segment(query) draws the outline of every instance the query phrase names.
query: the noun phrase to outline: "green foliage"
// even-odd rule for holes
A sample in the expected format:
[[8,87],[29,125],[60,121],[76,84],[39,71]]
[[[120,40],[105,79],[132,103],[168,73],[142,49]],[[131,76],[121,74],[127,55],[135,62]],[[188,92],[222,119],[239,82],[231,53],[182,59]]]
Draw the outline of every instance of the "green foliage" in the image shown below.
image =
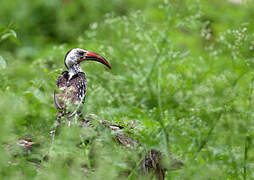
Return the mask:
[[8,39],[10,39],[17,44],[20,44],[17,38],[16,32],[12,29],[10,28],[0,27],[0,34],[1,38],[0,39],[0,43],[5,40]]
[[[56,111],[53,100],[53,93],[57,76],[64,70],[63,57],[70,48],[79,47],[100,53],[109,60],[113,68],[111,72],[97,63],[86,63],[82,66],[88,77],[88,90],[83,112],[87,114],[95,114],[101,118],[120,123],[136,120],[137,128],[129,134],[140,142],[147,150],[152,148],[171,154],[184,162],[185,166],[180,170],[168,172],[166,178],[176,179],[254,179],[253,117],[254,37],[253,3],[234,4],[226,1],[154,1],[86,1],[32,1],[20,1],[2,1],[0,8],[0,20],[6,25],[13,23],[16,27],[0,29],[0,39],[11,39],[0,42],[2,48],[1,55],[7,62],[6,68],[1,69],[0,100],[0,141],[2,145],[0,151],[0,177],[10,179],[18,178],[31,179],[71,179],[114,179],[118,179],[125,171],[131,171],[130,179],[138,179],[137,166],[141,159],[140,152],[145,152],[142,148],[135,151],[130,151],[116,144],[111,133],[105,129],[80,128],[75,126],[63,127],[53,141],[49,134],[56,119]],[[16,145],[18,138],[30,137],[40,145],[27,155]],[[40,168],[34,163],[34,159],[41,161]],[[18,42],[15,31],[17,32],[20,46],[13,44]],[[0,65],[5,61],[0,59]]]

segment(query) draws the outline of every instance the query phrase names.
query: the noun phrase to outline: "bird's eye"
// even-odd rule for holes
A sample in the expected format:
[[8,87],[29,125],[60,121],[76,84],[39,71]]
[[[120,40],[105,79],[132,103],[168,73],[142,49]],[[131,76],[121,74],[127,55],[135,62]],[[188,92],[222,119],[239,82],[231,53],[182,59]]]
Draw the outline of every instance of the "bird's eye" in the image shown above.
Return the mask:
[[79,52],[78,54],[81,56],[85,55],[84,54],[84,52]]

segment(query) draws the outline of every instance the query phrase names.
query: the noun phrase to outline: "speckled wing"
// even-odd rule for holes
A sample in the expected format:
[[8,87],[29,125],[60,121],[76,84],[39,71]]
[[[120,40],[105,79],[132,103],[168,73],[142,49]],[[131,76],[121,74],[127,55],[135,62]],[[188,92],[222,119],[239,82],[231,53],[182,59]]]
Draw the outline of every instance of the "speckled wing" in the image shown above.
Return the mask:
[[61,109],[63,110],[70,109],[67,107],[71,106],[75,108],[79,107],[81,103],[84,103],[86,91],[87,89],[87,83],[85,73],[79,72],[79,73],[75,75],[69,80],[69,75],[68,71],[64,71],[58,79],[57,84],[58,90],[54,92],[54,98],[55,104],[57,109]]
[[71,84],[73,84],[73,87],[74,85],[76,89],[75,93],[78,98],[79,102],[84,103],[85,99],[85,97],[87,89],[87,82],[85,73],[81,72],[79,72],[79,73],[73,76],[73,78],[71,78],[70,83]]

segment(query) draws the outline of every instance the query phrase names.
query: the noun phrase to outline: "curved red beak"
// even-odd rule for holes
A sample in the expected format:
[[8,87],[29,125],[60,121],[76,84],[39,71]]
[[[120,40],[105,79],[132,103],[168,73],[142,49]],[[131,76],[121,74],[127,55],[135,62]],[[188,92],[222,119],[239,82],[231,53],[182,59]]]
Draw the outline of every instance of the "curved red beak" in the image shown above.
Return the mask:
[[91,52],[87,51],[85,56],[84,59],[84,60],[88,60],[95,61],[99,62],[105,65],[110,69],[111,69],[111,67],[107,60],[103,57],[93,52]]

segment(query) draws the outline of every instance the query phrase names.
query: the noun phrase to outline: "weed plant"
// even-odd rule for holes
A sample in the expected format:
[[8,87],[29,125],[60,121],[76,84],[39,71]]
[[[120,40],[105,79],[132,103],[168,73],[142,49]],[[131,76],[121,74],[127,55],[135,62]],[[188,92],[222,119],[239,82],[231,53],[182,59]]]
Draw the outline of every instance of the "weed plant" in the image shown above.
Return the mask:
[[[153,148],[183,161],[184,165],[180,170],[166,172],[166,179],[254,179],[254,151],[253,147],[254,127],[253,99],[254,77],[254,38],[253,3],[234,4],[224,1],[149,1],[146,6],[129,0],[125,5],[115,0],[107,6],[99,1],[88,1],[96,11],[102,13],[95,16],[89,16],[93,11],[85,10],[83,15],[78,9],[87,5],[82,1],[61,1],[72,4],[69,6],[56,0],[48,4],[41,1],[23,4],[30,11],[12,10],[16,5],[8,1],[1,2],[0,12],[9,14],[8,18],[15,20],[9,26],[4,23],[0,31],[1,40],[0,63],[0,110],[0,143],[0,179],[116,179],[120,178],[139,179],[138,163],[142,159],[141,154]],[[96,114],[98,118],[120,123],[136,121],[136,128],[128,133],[144,145],[135,151],[130,151],[116,144],[110,131],[103,129],[81,128],[75,125],[61,128],[61,132],[53,141],[49,134],[56,120],[56,111],[53,99],[56,79],[65,68],[62,60],[69,48],[79,47],[100,53],[109,60],[112,66],[111,71],[96,63],[84,63],[82,67],[88,77],[88,92],[83,110],[83,114]],[[34,147],[32,151],[26,154],[17,144],[18,139],[29,137],[39,145]],[[128,177],[120,174],[126,171],[132,172]],[[54,9],[54,19],[47,19]],[[26,19],[20,20],[19,14]],[[34,15],[31,21],[28,15]],[[38,9],[43,13],[37,14]],[[60,2],[62,9],[58,9]],[[43,22],[47,20],[55,23]],[[170,164],[166,158],[166,165]],[[130,166],[130,161],[135,163]]]

